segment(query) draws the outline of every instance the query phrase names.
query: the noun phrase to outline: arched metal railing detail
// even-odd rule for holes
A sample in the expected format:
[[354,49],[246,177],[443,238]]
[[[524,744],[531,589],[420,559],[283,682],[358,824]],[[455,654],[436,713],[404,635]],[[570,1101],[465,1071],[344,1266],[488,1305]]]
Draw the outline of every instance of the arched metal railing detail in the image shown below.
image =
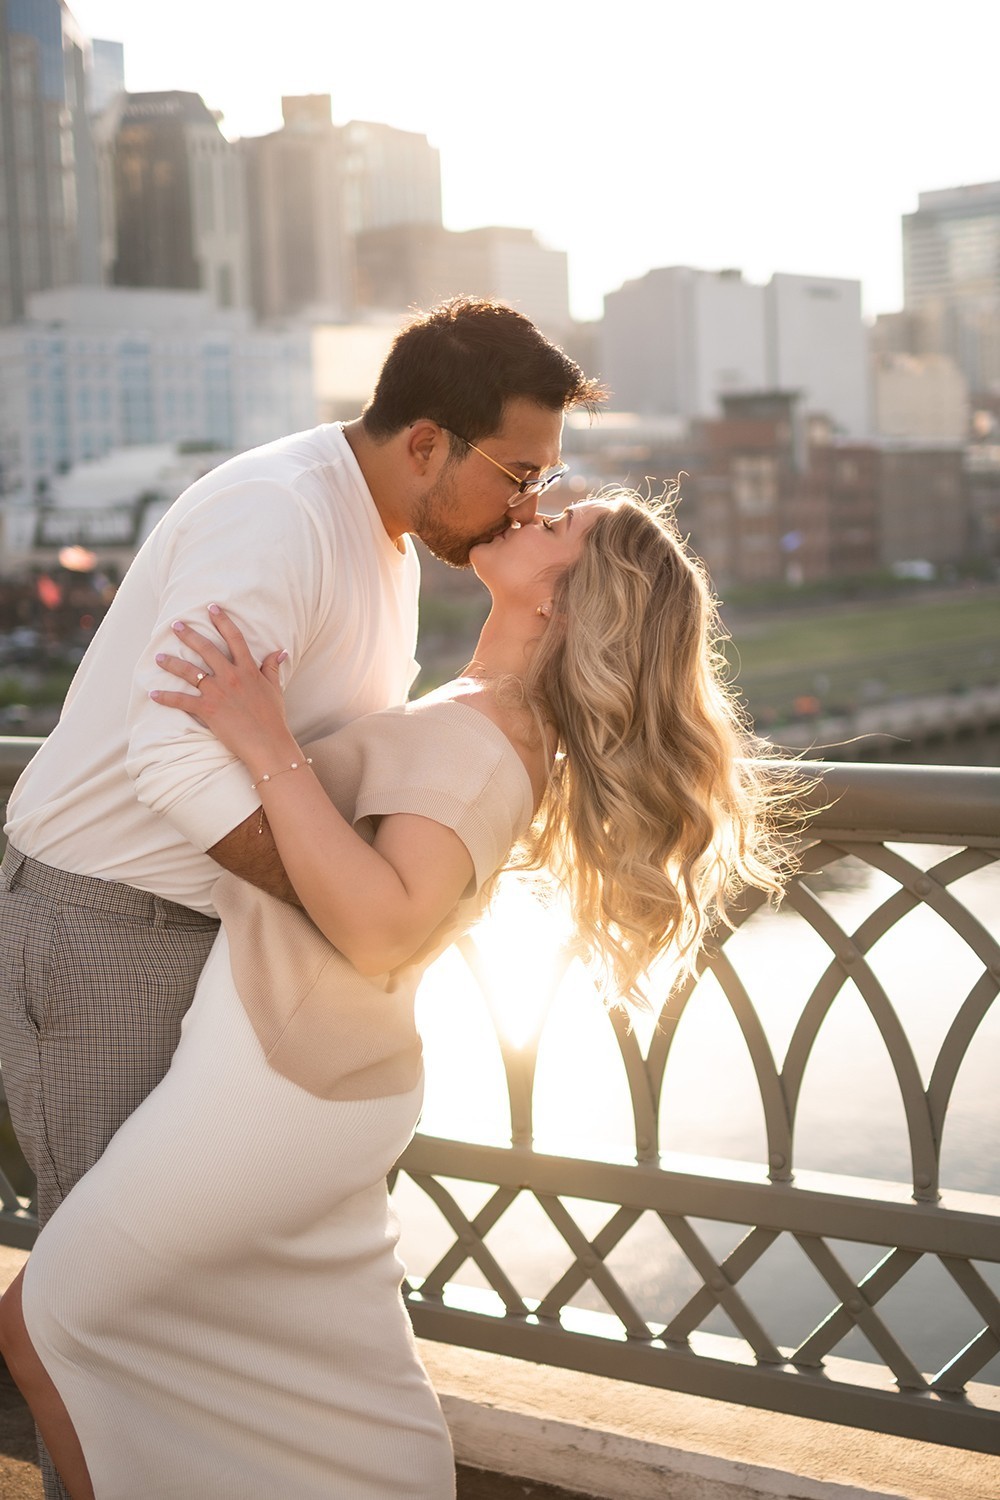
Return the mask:
[[773,1180],[790,1180],[792,1163],[792,1115],[765,1031],[746,989],[722,946],[717,950],[709,950],[699,972],[709,971],[715,976],[728,1000],[742,1033],[755,1074],[764,1114],[770,1174]]
[[935,1181],[935,1146],[917,1064],[905,1032],[885,990],[864,959],[868,948],[861,928],[848,935],[809,891],[801,887],[789,891],[789,901],[825,941],[835,955],[808,999],[789,1048],[784,1077],[790,1113],[794,1117],[806,1069],[819,1029],[846,980],[851,980],[863,998],[879,1030],[900,1088],[908,1127],[916,1190],[926,1194]]
[[[940,1146],[948,1098],[975,1034],[1000,988],[1000,945],[973,914],[950,894],[948,886],[991,863],[997,857],[980,848],[962,850],[925,871],[882,844],[818,844],[805,863],[809,869],[826,868],[836,859],[851,855],[897,880],[900,888],[877,907],[853,933],[845,933],[813,894],[798,882],[787,893],[788,902],[813,926],[835,955],[806,1002],[786,1059],[783,1081],[793,1119],[808,1060],[821,1025],[846,978],[854,981],[879,1029],[898,1082],[909,1133],[915,1197],[935,1201],[939,1195]],[[910,1044],[890,999],[865,959],[875,943],[922,902],[943,919],[981,961],[985,970],[962,1003],[941,1049],[926,1092]]]
[[[479,1347],[743,1402],[1000,1452],[1000,1388],[976,1383],[1000,1350],[1000,1199],[940,1190],[940,1150],[954,1085],[1000,988],[1000,943],[961,899],[957,884],[1000,858],[1000,774],[857,767],[827,773],[836,803],[819,815],[787,903],[829,953],[815,980],[803,988],[783,1058],[776,1055],[731,941],[763,904],[754,894],[696,973],[664,1001],[646,1052],[621,1012],[608,1013],[609,1028],[627,1080],[635,1139],[635,1164],[548,1157],[530,1143],[538,1051],[551,1006],[542,1008],[530,1039],[503,1051],[515,1130],[510,1149],[418,1137],[400,1163],[401,1173],[439,1202],[443,1179],[496,1186],[484,1209],[466,1217],[449,1190],[447,1216],[457,1240],[407,1293],[418,1332]],[[844,986],[851,986],[873,1023],[901,1104],[912,1171],[911,1187],[802,1171],[796,1161],[796,1126],[820,1032]],[[672,1172],[656,1153],[679,1022],[710,972],[736,1021],[762,1109],[766,1142],[765,1170],[725,1175],[722,1163]],[[948,996],[953,1013],[925,1080],[902,1014],[873,961],[879,942],[922,905],[948,926],[981,967],[964,994]],[[492,1260],[505,1264],[498,1240],[504,1216],[526,1196],[538,1203],[569,1255],[569,1265],[531,1298],[511,1271],[503,1283],[486,1273],[478,1247],[489,1234]],[[824,1309],[795,1344],[779,1337],[760,1308],[753,1283],[781,1247],[795,1246],[814,1273]],[[894,1297],[935,1268],[953,1285],[978,1329],[955,1328],[953,1344],[930,1370],[918,1350],[920,1328],[900,1328]],[[665,1235],[663,1257],[695,1286],[657,1316],[636,1300],[629,1278],[614,1270],[615,1253],[654,1221]],[[892,885],[860,921],[845,921],[809,879],[846,861],[865,864]],[[465,1261],[471,1259],[504,1306],[502,1318],[462,1288]],[[924,868],[899,845],[952,845]],[[712,1224],[735,1226],[736,1242],[719,1254],[707,1233]],[[607,1209],[599,1229],[585,1231],[575,1202]],[[843,1340],[860,1335],[868,1349],[865,1362],[838,1356]],[[481,982],[484,964],[473,937],[462,944],[470,972]],[[596,1293],[609,1313],[582,1328],[578,1308],[590,1305]],[[729,1321],[733,1337],[707,1331],[720,1312]],[[852,1244],[869,1262],[859,1270],[839,1246]],[[564,952],[552,970],[562,980],[570,959]],[[491,1010],[502,1033],[500,1003]]]
[[[395,1188],[427,1203],[440,1232],[427,1260],[403,1287],[418,1334],[656,1386],[1000,1453],[1000,1198],[941,1185],[941,1151],[957,1081],[987,1028],[1000,984],[1000,943],[965,901],[959,884],[1000,860],[1000,772],[854,765],[827,768],[800,873],[787,892],[788,907],[826,953],[798,988],[782,1057],[773,1043],[738,939],[763,904],[752,895],[694,975],[663,1001],[647,1046],[621,1011],[606,1012],[607,1063],[627,1098],[634,1160],[551,1154],[539,1148],[536,1121],[546,1083],[537,1062],[574,954],[554,943],[544,984],[547,997],[518,1046],[504,1032],[502,983],[474,934],[458,944],[469,978],[492,1020],[510,1123],[509,1141],[494,1145],[418,1133],[394,1171]],[[855,994],[888,1061],[889,1090],[902,1105],[913,1182],[900,1184],[804,1170],[797,1138],[818,1062],[817,1043],[841,992]],[[760,1164],[660,1153],[672,1102],[680,1023],[709,977],[732,1017],[764,1121]],[[894,999],[878,944],[921,907],[933,912],[972,957],[948,998],[950,1017],[923,1077],[903,1008]],[[891,887],[859,921],[816,888],[813,877],[860,861]],[[931,1277],[935,1296],[956,1298],[941,1350],[927,1354],[921,1316],[902,1318],[898,1297]],[[0,1238],[28,1245],[33,1231],[30,1207],[0,1174]],[[527,1207],[557,1250],[523,1270],[524,1240],[512,1229]],[[781,1300],[791,1256],[812,1278],[798,1327]]]

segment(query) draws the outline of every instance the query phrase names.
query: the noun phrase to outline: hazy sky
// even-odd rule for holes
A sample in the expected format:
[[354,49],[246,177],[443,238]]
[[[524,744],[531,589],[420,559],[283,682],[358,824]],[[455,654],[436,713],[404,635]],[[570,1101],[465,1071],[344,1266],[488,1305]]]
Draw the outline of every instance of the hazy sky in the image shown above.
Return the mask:
[[68,0],[85,32],[125,43],[126,86],[134,91],[176,88],[195,91],[223,115],[228,136],[260,134],[279,127],[281,94],[330,92],[335,122],[370,118],[425,133],[441,152],[445,223],[455,230],[487,223],[531,226],[547,244],[569,252],[572,306],[578,317],[600,317],[603,294],[656,265],[739,267],[754,281],[777,271],[861,277],[868,313],[901,305],[900,216],[915,208],[919,190],[1000,179],[997,60],[1000,50],[1000,0],[761,0],[756,5],[727,0],[506,0],[502,6],[467,0],[284,0],[264,6],[241,0]]

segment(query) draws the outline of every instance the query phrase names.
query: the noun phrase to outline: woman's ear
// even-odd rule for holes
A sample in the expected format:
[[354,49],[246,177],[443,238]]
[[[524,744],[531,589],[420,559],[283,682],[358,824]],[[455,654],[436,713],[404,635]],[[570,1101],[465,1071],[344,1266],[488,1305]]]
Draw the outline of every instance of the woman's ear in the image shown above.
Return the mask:
[[536,609],[535,614],[546,619],[551,618],[553,607],[553,600],[545,600]]

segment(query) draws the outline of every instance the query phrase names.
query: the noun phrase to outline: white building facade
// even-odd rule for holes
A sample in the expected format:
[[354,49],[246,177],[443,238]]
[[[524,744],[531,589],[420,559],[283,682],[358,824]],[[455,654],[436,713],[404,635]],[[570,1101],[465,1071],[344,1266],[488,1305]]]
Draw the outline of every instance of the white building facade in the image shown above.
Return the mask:
[[306,329],[268,330],[254,327],[247,311],[216,309],[207,293],[103,288],[64,288],[30,298],[27,321],[0,331],[0,478],[3,492],[21,491],[30,498],[44,481],[74,465],[101,457],[116,448],[155,443],[206,444],[239,451],[315,423],[310,332]]
[[763,289],[745,282],[739,272],[710,272],[687,267],[656,268],[606,297],[601,339],[600,372],[612,388],[613,406],[622,410],[689,417],[717,415],[720,395],[762,389],[767,384]]
[[827,415],[840,435],[856,438],[870,434],[870,390],[868,340],[862,317],[861,282],[851,279],[815,277],[775,273],[765,289],[768,383],[774,389],[802,391],[805,412]]
[[643,413],[713,419],[721,414],[721,397],[770,390],[800,391],[805,413],[823,413],[844,436],[863,437],[870,431],[868,353],[861,313],[860,282],[777,274],[766,287],[746,282],[738,270],[708,271],[687,267],[657,268],[607,296],[601,334],[600,376],[611,386],[615,408]]

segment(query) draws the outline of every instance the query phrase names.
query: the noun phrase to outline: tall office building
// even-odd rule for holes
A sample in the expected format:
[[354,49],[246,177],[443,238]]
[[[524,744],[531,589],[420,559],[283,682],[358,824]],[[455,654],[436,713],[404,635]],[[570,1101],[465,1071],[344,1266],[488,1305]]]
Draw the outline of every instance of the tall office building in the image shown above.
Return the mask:
[[712,272],[686,267],[657,268],[606,296],[600,335],[600,372],[612,389],[615,408],[643,413],[691,417],[719,415],[722,395],[764,389],[768,382],[765,340],[764,288],[746,283],[738,270]]
[[[343,126],[333,125],[330,95],[283,98],[283,128],[267,136],[242,140],[241,147],[246,166],[250,226],[252,300],[259,317],[270,318],[303,311],[327,321],[343,322],[360,306],[372,305],[366,290],[373,278],[355,265],[361,236],[396,231],[400,225],[441,233],[440,155],[422,135],[381,124],[355,121]],[[405,307],[413,297],[408,295],[395,306]],[[397,279],[406,272],[403,264],[396,268]]]
[[96,186],[86,126],[86,84],[90,46],[61,0],[8,0],[0,6],[0,324],[23,317],[28,296],[39,290],[96,278]]
[[364,232],[356,237],[357,298],[361,308],[401,311],[413,305],[427,307],[440,300],[465,292],[509,302],[537,323],[548,335],[559,338],[570,325],[567,254],[543,246],[530,229],[492,226],[457,232],[431,225],[403,224]]
[[916,212],[903,216],[904,307],[919,324],[919,347],[909,352],[939,352],[954,357],[975,394],[1000,388],[1000,181],[920,193]]
[[656,268],[605,297],[599,370],[611,388],[616,409],[703,419],[719,417],[725,398],[767,391],[799,392],[804,412],[825,414],[842,434],[857,437],[868,433],[868,357],[862,320],[859,282],[776,274],[767,286],[749,284],[736,269],[714,272],[685,267]]
[[1000,181],[920,193],[917,211],[903,216],[904,298],[907,309],[927,306],[941,299],[970,301],[1000,299]]
[[283,128],[266,136],[241,140],[240,148],[246,167],[252,305],[260,319],[274,319],[309,308],[330,321],[342,321],[353,307],[353,259],[345,206],[345,159],[343,131],[332,123],[330,95],[282,98]]
[[91,65],[88,92],[88,108],[91,115],[103,112],[119,94],[125,92],[124,75],[124,48],[121,42],[111,40],[91,39]]
[[858,280],[776,273],[764,290],[767,323],[768,383],[775,389],[802,391],[806,410],[827,416],[842,435],[861,438],[870,432],[870,382],[867,337],[862,317],[861,284]]
[[197,93],[169,92],[120,94],[95,124],[101,161],[107,279],[119,286],[206,290],[221,308],[246,306],[248,294],[245,200],[241,157],[219,130],[218,122]]
[[442,221],[440,163],[439,153],[422,134],[401,130],[382,123],[351,120],[343,129],[346,192],[345,207],[347,229],[352,234],[404,224],[440,226]]

